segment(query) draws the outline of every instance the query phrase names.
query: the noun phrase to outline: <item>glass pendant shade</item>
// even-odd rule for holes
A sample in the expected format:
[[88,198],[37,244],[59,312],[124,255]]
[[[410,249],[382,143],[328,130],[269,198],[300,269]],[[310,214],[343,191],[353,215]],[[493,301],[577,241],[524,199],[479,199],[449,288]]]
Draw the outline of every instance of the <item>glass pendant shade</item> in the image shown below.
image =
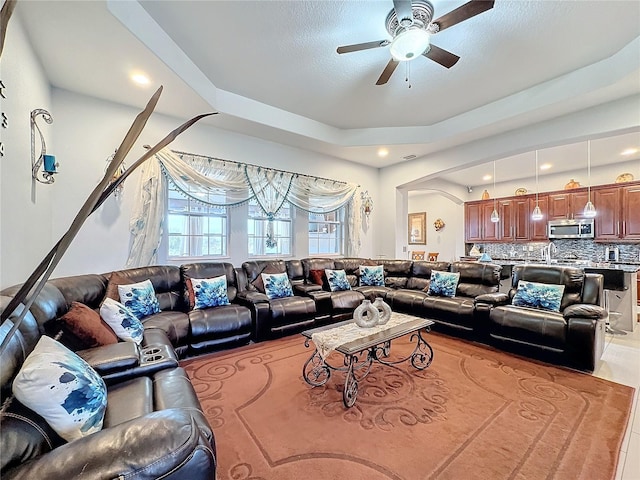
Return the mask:
[[491,222],[495,223],[499,222],[500,218],[498,213],[495,207],[490,216],[490,218]]
[[411,27],[399,33],[392,41],[390,48],[390,53],[395,60],[402,61],[408,61],[418,57],[426,51],[430,44],[430,34],[424,29],[417,27]]
[[583,216],[587,218],[594,218],[597,212],[595,207],[591,200],[590,192],[591,184],[590,174],[591,166],[591,156],[590,139],[587,144],[588,150],[588,201],[585,205],[583,212]]
[[586,204],[583,211],[583,215],[588,218],[593,218],[595,217],[597,212],[596,211],[594,204],[589,200]]
[[[496,223],[500,221],[500,218],[497,209],[496,203],[496,199],[494,197],[494,208],[490,216],[490,220],[492,223]],[[495,185],[496,185],[495,178],[496,168],[495,161],[493,161],[493,187],[494,195],[496,190]]]
[[533,221],[539,221],[543,219],[545,217],[544,216],[539,206],[539,205],[536,204],[535,208],[533,209],[531,217]]

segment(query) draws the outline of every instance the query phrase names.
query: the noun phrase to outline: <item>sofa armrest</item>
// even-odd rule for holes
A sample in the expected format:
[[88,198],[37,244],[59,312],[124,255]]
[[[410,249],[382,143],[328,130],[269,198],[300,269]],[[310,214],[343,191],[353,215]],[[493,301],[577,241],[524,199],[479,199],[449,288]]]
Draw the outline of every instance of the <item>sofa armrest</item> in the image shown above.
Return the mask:
[[488,310],[495,307],[509,304],[510,300],[509,296],[505,293],[495,292],[497,293],[490,293],[478,295],[474,300],[475,306],[477,310]]
[[297,294],[305,296],[310,292],[320,291],[324,290],[322,286],[317,284],[297,284],[293,286],[294,294]]
[[248,302],[252,304],[259,303],[264,303],[269,301],[267,295],[257,291],[244,290],[237,293],[236,300],[237,298],[238,302],[246,306]]
[[131,369],[138,366],[140,357],[137,344],[130,342],[118,342],[120,343],[105,345],[75,352],[102,376],[113,372]]
[[602,319],[606,317],[606,311],[604,308],[597,305],[589,304],[573,304],[564,309],[562,313],[565,319],[574,318]]
[[58,478],[159,478],[180,471],[186,474],[181,478],[208,479],[215,477],[215,453],[211,444],[204,438],[195,421],[188,412],[176,409],[168,409],[151,413],[100,431],[59,447],[29,462],[24,463],[8,471],[3,473],[3,480],[13,479]]

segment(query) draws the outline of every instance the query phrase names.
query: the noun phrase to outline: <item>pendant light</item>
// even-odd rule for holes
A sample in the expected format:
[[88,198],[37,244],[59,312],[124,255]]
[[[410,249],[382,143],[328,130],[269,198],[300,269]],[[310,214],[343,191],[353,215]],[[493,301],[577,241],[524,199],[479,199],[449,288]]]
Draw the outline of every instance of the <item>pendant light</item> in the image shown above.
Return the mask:
[[495,163],[495,159],[493,162],[493,186],[494,204],[494,208],[490,216],[490,218],[491,222],[495,223],[499,222],[500,218],[496,207],[496,192],[495,185],[496,183],[495,178],[496,172]]
[[536,185],[536,204],[533,210],[531,217],[533,221],[538,221],[543,220],[544,216],[539,206],[539,201],[538,196],[539,192],[538,179],[539,170],[538,163],[538,152],[536,149],[535,153]]
[[591,194],[590,196],[591,184],[590,174],[591,166],[591,158],[590,139],[588,142],[588,201],[585,205],[583,212],[584,217],[590,218],[594,218],[597,212],[594,205],[591,201]]

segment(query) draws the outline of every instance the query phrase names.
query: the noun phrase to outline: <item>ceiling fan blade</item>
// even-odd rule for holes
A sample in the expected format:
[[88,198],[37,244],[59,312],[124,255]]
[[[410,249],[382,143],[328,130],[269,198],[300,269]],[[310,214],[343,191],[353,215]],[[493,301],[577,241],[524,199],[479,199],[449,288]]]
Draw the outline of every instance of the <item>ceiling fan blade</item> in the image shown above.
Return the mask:
[[389,62],[380,76],[375,85],[381,85],[386,84],[400,62],[394,59],[392,57]]
[[463,5],[440,17],[432,22],[438,25],[440,31],[473,17],[494,7],[494,0],[471,0],[471,1]]
[[337,47],[337,53],[340,54],[353,52],[363,50],[381,47],[387,46],[390,42],[387,40],[383,40],[377,41],[363,43]]
[[406,19],[413,23],[413,15],[412,4],[411,0],[393,0],[394,9],[396,13],[397,18],[400,25],[403,26],[402,20]]
[[423,57],[424,56],[447,68],[451,68],[452,66],[456,64],[460,57],[454,54],[432,44],[431,43],[430,48],[427,52],[423,53]]

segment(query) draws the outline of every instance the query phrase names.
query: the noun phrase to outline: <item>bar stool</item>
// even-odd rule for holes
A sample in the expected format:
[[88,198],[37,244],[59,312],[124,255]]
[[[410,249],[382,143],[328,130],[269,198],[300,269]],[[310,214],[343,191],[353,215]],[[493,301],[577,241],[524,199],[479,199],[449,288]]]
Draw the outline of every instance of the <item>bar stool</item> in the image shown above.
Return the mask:
[[425,251],[412,251],[411,259],[414,260],[424,260],[425,258]]
[[440,252],[429,252],[428,255],[428,260],[431,261],[437,261],[439,253]]

